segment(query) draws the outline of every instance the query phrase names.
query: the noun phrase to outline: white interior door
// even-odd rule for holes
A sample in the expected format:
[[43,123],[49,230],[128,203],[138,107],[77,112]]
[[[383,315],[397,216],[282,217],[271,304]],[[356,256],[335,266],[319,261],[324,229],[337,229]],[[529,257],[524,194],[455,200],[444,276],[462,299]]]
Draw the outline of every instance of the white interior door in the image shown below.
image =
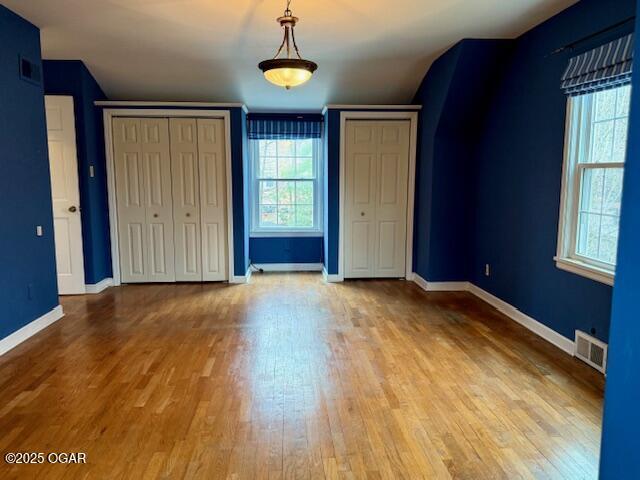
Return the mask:
[[202,256],[202,280],[207,281],[221,281],[227,279],[227,227],[226,210],[226,172],[224,123],[223,119],[197,119],[198,137],[198,150],[200,187],[201,234]]
[[166,282],[175,280],[173,233],[173,221],[168,119],[114,118],[113,123],[113,134],[116,182],[116,193],[118,220],[118,234],[120,255],[121,281],[125,283],[146,282]]
[[392,278],[405,276],[406,234],[410,125],[408,121],[353,121],[346,123],[345,167],[344,236],[344,278]]
[[171,159],[174,225],[175,263],[175,275],[177,281],[202,281],[201,240],[200,217],[200,191],[197,123],[195,119],[171,118],[169,121],[170,127]]
[[52,195],[58,290],[60,294],[84,294],[85,289],[81,218],[80,209],[76,139],[73,96],[45,96],[45,102]]

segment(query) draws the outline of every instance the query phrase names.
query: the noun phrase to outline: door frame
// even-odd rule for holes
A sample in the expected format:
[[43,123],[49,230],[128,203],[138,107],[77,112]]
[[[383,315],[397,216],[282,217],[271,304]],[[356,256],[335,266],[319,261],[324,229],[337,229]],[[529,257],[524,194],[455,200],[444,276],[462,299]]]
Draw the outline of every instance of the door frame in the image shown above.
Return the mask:
[[407,200],[406,243],[405,247],[406,251],[405,280],[413,280],[413,240],[416,166],[418,112],[414,111],[341,111],[340,116],[340,140],[339,163],[339,231],[338,254],[338,276],[337,281],[344,281],[344,250],[345,246],[344,229],[345,178],[346,168],[346,124],[348,120],[409,120],[410,124],[409,169]]
[[109,216],[113,281],[114,286],[121,285],[121,277],[119,256],[118,225],[117,210],[116,206],[115,159],[113,148],[113,131],[112,120],[116,117],[157,118],[170,118],[174,117],[183,118],[204,118],[223,119],[225,131],[227,222],[227,241],[228,245],[227,272],[227,281],[232,282],[234,277],[233,218],[232,189],[231,138],[231,115],[230,110],[221,110],[178,108],[161,109],[157,108],[132,108],[104,108],[103,112],[105,143]]
[[[80,183],[82,172],[79,159],[78,150],[78,136],[75,110],[76,102],[73,95],[59,94],[44,94],[45,112],[46,114],[46,98],[59,98],[70,99],[71,103],[71,117],[73,125],[73,156],[75,157],[76,177],[75,187],[78,197],[77,213],[79,217],[80,225],[80,245],[81,249],[79,257],[79,269],[81,270],[82,282],[82,288],[73,293],[60,293],[60,288],[58,275],[56,271],[56,276],[58,295],[81,295],[86,294],[89,286],[86,282],[84,263],[84,240],[82,232],[83,223],[82,206],[82,200],[80,196]],[[48,131],[49,127],[45,117],[45,123],[47,130],[47,153],[50,176],[49,181],[52,189],[51,168],[51,159],[49,155],[49,138]],[[52,221],[55,217],[55,212],[52,211]],[[55,224],[54,226],[54,245],[55,243]],[[55,251],[56,258],[57,263],[57,251]],[[53,198],[52,200],[52,208],[53,206]]]

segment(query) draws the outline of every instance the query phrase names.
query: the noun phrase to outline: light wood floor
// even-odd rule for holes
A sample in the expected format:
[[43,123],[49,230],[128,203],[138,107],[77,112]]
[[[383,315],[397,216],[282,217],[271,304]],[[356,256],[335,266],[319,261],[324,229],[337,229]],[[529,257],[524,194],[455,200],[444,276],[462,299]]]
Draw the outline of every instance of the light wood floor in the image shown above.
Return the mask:
[[325,285],[317,274],[255,274],[250,285],[231,286],[223,284],[128,286],[110,289],[99,295],[63,298],[65,318],[0,358],[0,452],[87,452],[88,465],[7,465],[0,459],[0,478],[235,478],[407,478],[416,479],[555,478],[582,479],[597,477],[603,382],[601,375],[531,334],[468,293],[425,293],[412,283],[400,281],[364,281]]

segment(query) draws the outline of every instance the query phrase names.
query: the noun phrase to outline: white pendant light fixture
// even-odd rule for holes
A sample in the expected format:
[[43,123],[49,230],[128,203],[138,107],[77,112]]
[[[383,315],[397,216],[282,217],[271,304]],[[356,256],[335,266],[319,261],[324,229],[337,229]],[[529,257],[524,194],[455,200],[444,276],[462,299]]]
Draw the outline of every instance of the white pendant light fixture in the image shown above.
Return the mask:
[[[284,37],[282,42],[273,59],[266,60],[259,63],[258,67],[262,70],[266,79],[273,84],[289,89],[303,84],[309,80],[314,72],[317,68],[317,64],[311,61],[303,59],[296,44],[294,32],[294,28],[299,19],[293,16],[289,7],[292,0],[287,0],[287,5],[283,16],[276,19],[284,29]],[[286,53],[286,57],[278,58],[282,53]]]

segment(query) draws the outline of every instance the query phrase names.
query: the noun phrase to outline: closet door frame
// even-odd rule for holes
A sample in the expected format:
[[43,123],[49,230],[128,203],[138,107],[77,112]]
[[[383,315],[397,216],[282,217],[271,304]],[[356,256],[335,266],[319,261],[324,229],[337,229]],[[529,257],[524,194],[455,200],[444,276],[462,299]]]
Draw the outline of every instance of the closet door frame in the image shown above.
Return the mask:
[[416,165],[418,111],[387,111],[365,110],[363,111],[340,111],[339,187],[339,231],[338,254],[338,274],[333,281],[344,282],[345,267],[344,262],[345,237],[344,233],[345,221],[345,209],[346,141],[346,125],[348,120],[410,120],[409,166],[406,235],[406,249],[405,280],[414,280],[413,265],[413,244]]
[[114,118],[121,117],[150,118],[203,118],[220,119],[224,120],[225,138],[226,174],[227,242],[227,280],[232,283],[235,279],[234,272],[233,226],[232,179],[231,150],[231,114],[230,110],[220,110],[185,108],[105,108],[103,112],[106,162],[110,233],[113,280],[113,285],[117,286],[121,284],[120,255],[116,201],[116,183],[115,172],[112,122]]

